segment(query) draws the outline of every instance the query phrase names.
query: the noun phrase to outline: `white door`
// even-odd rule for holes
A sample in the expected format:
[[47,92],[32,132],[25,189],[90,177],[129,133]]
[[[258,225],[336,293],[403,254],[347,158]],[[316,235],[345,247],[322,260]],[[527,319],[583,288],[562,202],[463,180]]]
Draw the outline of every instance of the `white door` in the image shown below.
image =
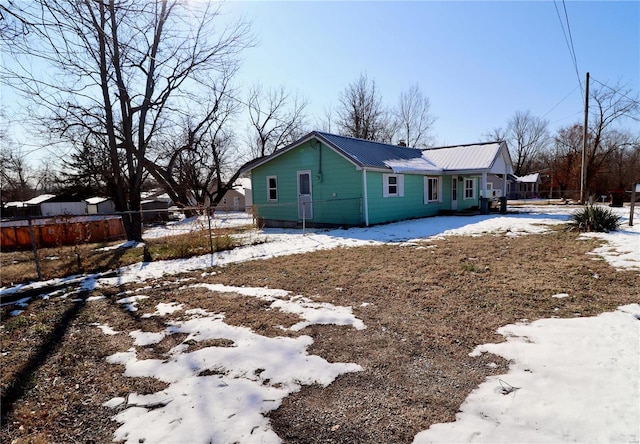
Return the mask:
[[452,176],[451,179],[451,209],[455,211],[456,209],[457,211],[458,191],[458,176]]
[[308,171],[298,171],[298,214],[299,220],[310,220],[313,216],[312,199],[312,195],[311,172],[307,170]]

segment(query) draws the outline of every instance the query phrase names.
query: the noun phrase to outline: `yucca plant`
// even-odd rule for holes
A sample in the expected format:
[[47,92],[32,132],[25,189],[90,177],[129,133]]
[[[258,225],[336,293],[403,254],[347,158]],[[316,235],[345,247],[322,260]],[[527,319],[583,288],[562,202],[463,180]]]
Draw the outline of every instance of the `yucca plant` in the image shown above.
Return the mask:
[[575,212],[570,216],[569,223],[569,229],[573,231],[590,232],[607,232],[617,230],[621,223],[621,217],[613,213],[610,209],[596,205],[589,205],[584,208]]

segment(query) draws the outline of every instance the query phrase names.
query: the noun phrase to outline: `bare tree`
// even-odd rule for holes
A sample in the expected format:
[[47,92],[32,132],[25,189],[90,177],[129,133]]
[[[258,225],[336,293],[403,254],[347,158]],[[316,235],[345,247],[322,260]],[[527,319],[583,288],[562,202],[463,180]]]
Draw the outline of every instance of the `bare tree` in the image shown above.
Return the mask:
[[[560,128],[554,138],[553,148],[541,154],[541,157],[546,160],[547,167],[551,181],[551,187],[559,189],[560,194],[563,198],[568,197],[577,197],[577,190],[579,190],[580,170],[582,143],[582,126],[578,125],[573,125],[564,128]],[[570,196],[566,193],[573,192],[574,196]]]
[[418,85],[414,83],[408,90],[401,93],[396,111],[397,131],[397,136],[409,147],[423,148],[429,146],[432,140],[431,132],[436,119],[431,115],[430,110],[431,105],[428,97],[424,96]]
[[589,194],[600,191],[595,189],[599,175],[604,174],[611,159],[618,156],[620,151],[628,147],[637,146],[637,139],[628,133],[618,129],[619,124],[626,119],[638,120],[640,105],[637,94],[633,95],[633,91],[618,84],[613,87],[601,84],[590,91],[590,108],[589,125],[587,139],[586,168],[587,175],[586,188]]
[[[207,3],[172,0],[106,0],[97,2],[92,0],[34,0],[23,5],[19,15],[30,25],[28,38],[13,49],[16,62],[2,73],[5,81],[26,95],[39,107],[40,117],[53,135],[65,141],[79,131],[100,139],[110,161],[110,191],[118,211],[130,211],[124,219],[128,239],[142,240],[140,194],[147,164],[147,150],[176,122],[188,114],[202,87],[215,81],[217,74],[236,62],[239,52],[252,43],[247,22],[241,21],[220,27],[218,17],[220,9]],[[36,63],[53,69],[32,69]]]
[[306,125],[306,118],[305,109],[308,104],[307,100],[296,95],[293,96],[282,87],[265,91],[261,85],[256,85],[249,91],[248,108],[250,124],[249,135],[249,146],[254,157],[260,157],[270,154],[294,141],[301,136]]
[[536,157],[550,145],[551,139],[548,130],[548,121],[532,115],[529,111],[517,111],[513,115],[507,122],[506,128],[497,128],[485,136],[492,140],[505,140],[509,146],[514,164],[514,174],[521,176],[531,173],[531,167]]
[[214,203],[219,192],[224,193],[226,185],[224,179],[232,174],[233,163],[243,162],[242,154],[238,150],[232,151],[234,135],[230,125],[239,110],[239,103],[235,98],[237,93],[230,85],[235,73],[235,69],[223,73],[210,89],[208,99],[200,99],[198,105],[192,106],[190,113],[177,127],[183,130],[179,133],[168,136],[149,152],[156,158],[147,157],[144,163],[155,179],[161,183],[173,201],[179,206],[201,205],[206,206]]
[[33,197],[36,178],[35,172],[29,165],[26,158],[26,154],[19,149],[12,148],[9,144],[3,143],[0,149],[0,178],[1,200],[3,204],[12,201],[20,201],[27,200]]
[[386,142],[391,142],[396,131],[395,122],[390,112],[383,107],[382,100],[376,88],[375,81],[368,79],[366,75],[361,75],[357,81],[347,86],[339,97],[340,106],[337,111],[337,119],[335,123],[340,134],[357,138]]

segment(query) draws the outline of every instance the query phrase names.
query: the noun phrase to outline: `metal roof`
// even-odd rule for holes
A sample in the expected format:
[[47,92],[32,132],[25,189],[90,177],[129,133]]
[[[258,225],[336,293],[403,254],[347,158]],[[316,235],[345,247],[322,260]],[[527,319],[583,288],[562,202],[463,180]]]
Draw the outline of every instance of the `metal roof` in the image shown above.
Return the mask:
[[436,169],[435,165],[428,165],[428,161],[422,157],[422,151],[418,149],[405,147],[350,137],[321,132],[314,132],[327,143],[345,154],[355,163],[362,167],[377,168],[391,168],[390,164],[400,164],[409,161],[419,164],[426,162],[425,166],[430,166]]
[[[502,164],[506,163],[510,166],[511,162],[504,142],[492,142],[424,149],[406,147],[317,131],[313,131],[300,139],[268,156],[250,161],[242,167],[243,171],[250,170],[314,138],[323,142],[331,147],[357,166],[363,168],[376,168],[390,170],[396,173],[415,173],[419,174],[449,171],[474,171],[491,170],[500,154],[504,144],[507,159],[503,159]],[[500,168],[499,173],[505,173],[504,168]],[[508,168],[507,173],[512,173],[512,169]]]
[[500,151],[501,146],[501,142],[491,142],[466,145],[452,146],[428,149],[424,150],[425,155],[436,164],[446,170],[467,170],[490,169]]

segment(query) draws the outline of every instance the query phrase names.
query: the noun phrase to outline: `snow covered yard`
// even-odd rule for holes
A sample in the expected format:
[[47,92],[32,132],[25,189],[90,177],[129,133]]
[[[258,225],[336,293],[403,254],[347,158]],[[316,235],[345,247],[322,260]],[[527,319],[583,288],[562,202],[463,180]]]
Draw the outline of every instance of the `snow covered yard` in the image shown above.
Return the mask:
[[[386,427],[361,417],[365,412],[352,410],[367,393],[350,392],[351,385],[369,373],[373,379],[393,378],[393,370],[376,364],[373,355],[380,349],[411,348],[406,364],[416,379],[404,383],[425,384],[417,379],[439,364],[438,350],[457,341],[471,346],[462,359],[473,365],[479,384],[462,404],[455,421],[416,430],[414,442],[639,442],[639,425],[640,297],[637,286],[622,286],[631,294],[617,296],[628,302],[618,309],[592,317],[575,311],[580,285],[540,283],[538,298],[533,287],[525,290],[548,318],[505,325],[497,331],[507,342],[466,344],[464,339],[428,323],[431,305],[420,309],[408,296],[405,310],[382,317],[385,294],[391,304],[394,287],[372,288],[371,283],[355,285],[356,263],[344,272],[316,278],[313,269],[282,268],[281,274],[307,273],[315,288],[306,288],[305,279],[276,278],[278,264],[261,274],[258,260],[286,260],[291,255],[341,251],[346,247],[400,246],[407,256],[437,254],[453,236],[495,237],[498,245],[527,234],[543,235],[568,218],[569,207],[527,207],[519,214],[464,217],[440,217],[352,230],[264,230],[254,236],[264,236],[264,244],[183,260],[146,263],[121,268],[115,277],[88,276],[76,278],[78,290],[96,294],[86,304],[105,304],[106,298],[138,321],[111,325],[107,320],[89,323],[92,330],[122,348],[102,359],[114,371],[122,369],[124,378],[160,381],[160,389],[141,394],[133,391],[101,400],[116,422],[114,440],[129,442],[281,442],[315,442],[321,432],[301,416],[285,416],[313,395],[331,400],[333,390],[348,394],[337,408],[346,419],[321,424],[323,432],[338,442],[374,442],[377,435],[363,427],[349,429],[348,423],[361,421],[365,428]],[[637,279],[640,268],[640,228],[623,225],[619,232],[596,236],[608,242],[582,259],[602,267],[599,257]],[[463,270],[457,277],[482,286],[494,264],[467,253],[453,264]],[[443,282],[427,272],[410,283],[428,294],[437,294]],[[588,276],[573,276],[605,292],[604,271],[595,274],[587,265]],[[356,341],[344,347],[363,353],[333,353],[328,349],[339,335]],[[411,416],[394,418],[387,414],[388,427],[415,429]],[[291,417],[301,421],[297,435],[277,433]],[[477,312],[504,309],[504,300],[498,299]],[[492,292],[508,291],[494,286],[473,300],[479,305]],[[227,269],[232,265],[252,264],[250,280],[245,269]],[[364,405],[373,406],[393,402],[381,396]],[[220,304],[215,311],[203,308],[212,297]],[[48,295],[50,299],[77,297],[71,292]],[[391,272],[382,260],[367,267]],[[424,327],[419,343],[407,333]],[[420,349],[431,343],[438,345],[431,355]],[[309,411],[320,423],[326,410]],[[19,431],[12,435],[3,423],[3,436],[20,436]],[[413,407],[426,416],[429,405]],[[260,281],[265,285],[244,285],[244,281]],[[482,383],[480,367],[490,376]],[[462,313],[453,323],[467,322]],[[541,255],[536,260],[562,260]],[[408,442],[406,433],[394,442]],[[287,281],[287,288],[272,285]],[[113,293],[112,288],[133,288]],[[393,249],[390,257],[401,255]]]

